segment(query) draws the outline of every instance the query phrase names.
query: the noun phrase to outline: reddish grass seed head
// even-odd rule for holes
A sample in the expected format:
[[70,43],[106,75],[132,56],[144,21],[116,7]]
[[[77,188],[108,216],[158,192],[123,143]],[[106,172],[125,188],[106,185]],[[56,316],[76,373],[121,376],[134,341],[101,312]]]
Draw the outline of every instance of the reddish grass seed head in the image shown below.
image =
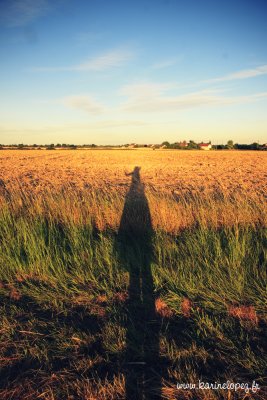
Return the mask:
[[183,316],[189,318],[191,314],[192,307],[192,303],[190,299],[186,298],[183,298],[182,302],[181,303],[181,309]]
[[250,305],[250,306],[241,305],[239,306],[230,306],[228,309],[228,314],[233,317],[238,318],[241,320],[245,320],[250,321],[256,324],[258,323],[258,317],[255,309],[254,306]]
[[155,302],[155,307],[156,311],[161,317],[166,318],[171,318],[174,314],[174,313],[165,302],[161,298],[157,298]]

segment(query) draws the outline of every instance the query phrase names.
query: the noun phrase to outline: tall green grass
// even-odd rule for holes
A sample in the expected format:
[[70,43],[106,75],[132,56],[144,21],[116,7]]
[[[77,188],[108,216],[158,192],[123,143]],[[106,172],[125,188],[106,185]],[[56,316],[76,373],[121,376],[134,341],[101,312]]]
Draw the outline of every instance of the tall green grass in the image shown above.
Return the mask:
[[[0,262],[1,334],[0,363],[3,367],[0,382],[0,398],[7,399],[37,398],[56,399],[125,399],[125,380],[127,376],[125,361],[128,310],[129,266],[142,262],[142,243],[138,243],[138,238],[129,238],[128,255],[123,258],[118,254],[117,229],[108,220],[108,209],[113,219],[114,204],[123,206],[123,198],[93,194],[94,202],[89,194],[81,196],[67,192],[40,199],[16,197],[2,201],[0,213]],[[220,391],[176,392],[176,382],[195,382],[200,379],[212,382],[222,381],[258,382],[262,388],[258,395],[251,394],[249,398],[264,398],[267,364],[265,334],[267,319],[266,311],[267,299],[267,232],[264,215],[251,223],[236,221],[229,225],[211,226],[208,213],[197,212],[193,224],[171,233],[158,226],[153,230],[150,260],[155,298],[163,302],[163,310],[158,310],[157,324],[159,332],[159,356],[155,370],[158,381],[150,387],[151,397],[160,392],[167,399],[180,398],[219,399],[244,398],[244,393],[237,394]],[[198,204],[198,210],[205,210],[206,204]],[[155,334],[155,325],[151,325],[151,335]],[[92,212],[92,203],[100,206]],[[104,212],[107,224],[101,223]],[[185,298],[189,309],[184,310]],[[170,312],[164,315],[164,306]]]

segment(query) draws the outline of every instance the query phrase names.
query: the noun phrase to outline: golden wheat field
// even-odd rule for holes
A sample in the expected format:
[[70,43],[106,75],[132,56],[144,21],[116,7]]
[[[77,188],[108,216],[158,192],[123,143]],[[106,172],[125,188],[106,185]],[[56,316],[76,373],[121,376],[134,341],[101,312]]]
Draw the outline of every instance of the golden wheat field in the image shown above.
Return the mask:
[[101,188],[108,191],[112,189],[121,190],[129,184],[129,180],[124,172],[131,172],[135,166],[140,166],[143,182],[159,191],[170,192],[177,191],[178,193],[190,191],[198,191],[202,192],[213,191],[219,188],[228,193],[238,191],[261,194],[266,193],[267,171],[267,152],[239,151],[213,151],[209,152],[166,150],[153,151],[149,149],[134,149],[132,150],[57,150],[53,151],[37,150],[6,150],[0,152],[0,178],[6,182],[7,186],[12,186],[17,181],[35,191],[40,191],[48,187],[56,187],[70,184],[79,188]]
[[[233,222],[266,223],[267,152],[248,151],[209,151],[211,152],[143,149],[123,150],[114,150],[3,150],[0,155],[0,166],[1,192],[24,194],[25,198],[35,196],[34,213],[38,212],[37,203],[46,195],[46,208],[48,204],[54,215],[69,207],[68,215],[77,220],[86,212],[81,206],[80,197],[76,198],[78,192],[87,198],[87,215],[93,215],[100,230],[107,227],[117,228],[119,223],[124,201],[130,182],[130,172],[137,166],[141,167],[140,173],[149,202],[154,228],[161,228],[169,232],[173,232],[190,225],[199,219],[216,226]],[[74,196],[73,200],[63,206],[59,199],[47,199],[48,193],[55,195],[64,189]]]

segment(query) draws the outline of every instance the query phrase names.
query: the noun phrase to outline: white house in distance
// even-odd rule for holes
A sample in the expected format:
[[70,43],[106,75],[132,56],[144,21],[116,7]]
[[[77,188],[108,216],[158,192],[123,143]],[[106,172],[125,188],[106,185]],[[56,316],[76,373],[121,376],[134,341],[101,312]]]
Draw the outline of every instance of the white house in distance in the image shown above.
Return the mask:
[[199,146],[201,150],[210,150],[212,147],[211,143],[200,143]]

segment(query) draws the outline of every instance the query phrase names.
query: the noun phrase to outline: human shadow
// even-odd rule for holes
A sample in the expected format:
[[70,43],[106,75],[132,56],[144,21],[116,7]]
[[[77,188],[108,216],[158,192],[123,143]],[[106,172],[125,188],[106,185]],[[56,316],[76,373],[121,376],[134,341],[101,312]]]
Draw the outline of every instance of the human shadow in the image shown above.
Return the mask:
[[156,315],[155,304],[154,287],[151,266],[153,255],[153,231],[149,207],[144,188],[140,175],[140,167],[135,167],[133,171],[127,175],[132,177],[130,188],[126,196],[117,238],[117,250],[119,262],[129,273],[128,301],[127,306],[126,339],[126,348],[124,369],[126,382],[126,400],[161,398],[160,393],[161,379],[157,372],[157,366],[159,359],[159,322]]

